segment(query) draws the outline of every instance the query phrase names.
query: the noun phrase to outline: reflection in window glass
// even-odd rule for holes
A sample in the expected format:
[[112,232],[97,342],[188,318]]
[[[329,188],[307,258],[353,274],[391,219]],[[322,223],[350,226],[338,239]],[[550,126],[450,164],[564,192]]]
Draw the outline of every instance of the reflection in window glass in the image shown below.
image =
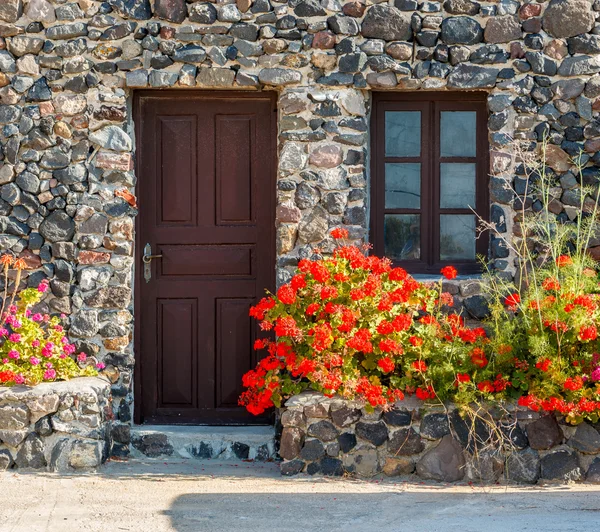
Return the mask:
[[440,163],[440,208],[475,208],[475,191],[476,167],[475,163]]
[[476,156],[476,112],[472,111],[441,111],[440,138],[440,157],[472,157]]
[[418,111],[389,111],[385,113],[385,155],[395,157],[416,157],[420,156],[421,146],[421,113]]
[[416,209],[420,208],[420,195],[421,167],[420,163],[385,163],[385,205],[387,209],[404,208]]
[[476,224],[474,215],[440,215],[440,261],[463,260],[474,260],[476,257]]
[[420,258],[420,215],[403,214],[401,215],[385,215],[384,229],[385,255],[393,260],[408,260]]

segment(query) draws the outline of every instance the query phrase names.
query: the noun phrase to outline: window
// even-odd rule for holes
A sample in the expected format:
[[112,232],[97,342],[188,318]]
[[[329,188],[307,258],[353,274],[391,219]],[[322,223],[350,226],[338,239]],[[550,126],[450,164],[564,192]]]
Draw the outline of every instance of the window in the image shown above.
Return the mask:
[[438,273],[442,266],[452,264],[463,274],[481,271],[475,255],[487,253],[487,238],[476,238],[477,218],[473,211],[486,219],[488,211],[488,157],[486,95],[477,93],[440,93],[424,92],[416,94],[375,93],[372,124],[371,238],[375,253],[387,256],[411,273]]

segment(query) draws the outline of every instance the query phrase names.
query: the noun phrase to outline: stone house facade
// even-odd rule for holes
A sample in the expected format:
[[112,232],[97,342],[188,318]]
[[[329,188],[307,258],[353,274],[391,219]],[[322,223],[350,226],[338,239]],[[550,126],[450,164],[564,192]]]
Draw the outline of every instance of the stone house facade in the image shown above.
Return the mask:
[[253,329],[246,311],[265,288],[286,281],[299,258],[331,248],[330,228],[345,226],[355,240],[371,240],[377,253],[386,253],[427,275],[444,262],[458,262],[466,275],[449,288],[474,318],[480,317],[482,304],[473,266],[476,252],[487,253],[493,266],[511,276],[516,269],[509,251],[497,237],[475,241],[475,219],[470,207],[496,224],[499,233],[511,233],[515,212],[523,204],[536,210],[524,178],[505,153],[513,138],[528,141],[532,149],[546,137],[549,141],[550,165],[557,178],[552,211],[565,222],[576,217],[579,182],[570,159],[583,151],[583,185],[597,185],[600,160],[600,2],[591,0],[518,1],[316,0],[1,0],[0,11],[0,248],[23,257],[30,266],[28,285],[50,278],[51,293],[45,303],[51,312],[66,314],[78,347],[105,364],[112,387],[114,454],[127,455],[131,423],[252,423],[235,405],[241,374],[251,366]]

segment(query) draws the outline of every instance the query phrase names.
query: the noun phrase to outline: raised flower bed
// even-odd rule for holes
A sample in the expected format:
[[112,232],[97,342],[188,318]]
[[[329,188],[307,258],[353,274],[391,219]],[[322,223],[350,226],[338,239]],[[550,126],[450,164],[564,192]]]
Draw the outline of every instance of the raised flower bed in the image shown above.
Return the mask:
[[111,453],[110,426],[112,415],[110,396],[110,383],[102,377],[82,377],[68,381],[46,382],[33,387],[21,385],[0,388],[0,471],[11,468],[64,471],[94,468],[102,464]]
[[486,419],[471,426],[471,420],[462,418],[453,406],[447,410],[428,407],[414,397],[399,402],[389,411],[366,412],[360,403],[325,397],[321,393],[308,391],[291,398],[278,413],[282,427],[280,454],[282,458],[281,471],[284,476],[303,473],[337,476],[348,473],[366,477],[381,474],[388,476],[447,482],[468,481],[535,483],[539,481],[577,481],[600,482],[600,434],[591,424],[583,423],[573,427],[552,416],[544,416],[521,407],[497,410],[493,418],[504,438],[503,445],[498,446],[497,434],[490,427]]

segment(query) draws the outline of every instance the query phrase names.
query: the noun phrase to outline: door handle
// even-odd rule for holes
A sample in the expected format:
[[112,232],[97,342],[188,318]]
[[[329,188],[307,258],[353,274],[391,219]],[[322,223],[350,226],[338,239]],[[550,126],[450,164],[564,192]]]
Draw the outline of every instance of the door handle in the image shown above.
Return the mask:
[[162,257],[162,254],[156,255],[152,255],[152,251],[150,243],[147,243],[144,248],[144,252],[142,257],[142,261],[144,264],[144,278],[147,283],[150,281],[152,273],[151,263],[153,259]]

